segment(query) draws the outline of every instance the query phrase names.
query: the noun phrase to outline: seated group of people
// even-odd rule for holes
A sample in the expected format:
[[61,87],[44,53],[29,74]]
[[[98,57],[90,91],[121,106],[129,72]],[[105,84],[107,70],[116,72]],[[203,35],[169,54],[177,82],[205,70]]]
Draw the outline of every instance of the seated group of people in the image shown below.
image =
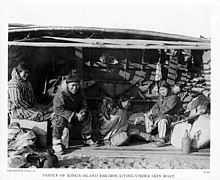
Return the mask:
[[[98,143],[106,143],[114,145],[126,145],[132,137],[149,142],[154,141],[156,146],[160,147],[165,145],[165,140],[168,128],[172,122],[179,120],[179,115],[183,115],[184,111],[180,98],[172,92],[170,85],[165,81],[161,81],[159,85],[159,97],[156,103],[150,111],[144,114],[144,117],[146,132],[142,132],[132,124],[128,123],[128,118],[127,111],[130,104],[130,97],[126,96],[121,96],[116,104],[111,98],[104,98],[101,109],[100,116],[101,125],[99,133],[100,133],[98,142],[94,142],[91,135],[92,131],[91,124],[92,119],[87,104],[86,99],[80,84],[80,79],[77,74],[71,73],[67,78],[63,80],[53,99],[53,109],[51,113],[46,106],[37,104],[36,102],[31,84],[28,80],[29,74],[30,72],[28,67],[25,63],[21,63],[12,70],[12,78],[8,84],[9,110],[9,114],[10,118],[25,119],[36,121],[40,121],[47,120],[49,113],[52,125],[53,149],[57,152],[63,152],[62,137],[68,134],[66,130],[73,121],[79,121],[81,125],[81,132],[85,145],[95,145]],[[158,132],[157,136],[152,135],[152,131],[157,128]]]

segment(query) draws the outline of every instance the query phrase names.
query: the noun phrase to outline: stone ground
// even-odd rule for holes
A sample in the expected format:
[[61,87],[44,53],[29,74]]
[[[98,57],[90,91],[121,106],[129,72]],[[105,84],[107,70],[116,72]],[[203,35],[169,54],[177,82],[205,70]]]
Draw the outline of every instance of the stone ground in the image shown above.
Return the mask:
[[127,146],[119,147],[113,147],[108,145],[95,147],[86,147],[82,145],[74,145],[70,147],[65,151],[63,155],[59,155],[60,168],[67,168],[90,169],[210,169],[210,148],[202,149],[198,151],[194,151],[187,155],[182,154],[182,152],[171,145],[167,145],[166,147],[153,147],[151,143],[133,142]]

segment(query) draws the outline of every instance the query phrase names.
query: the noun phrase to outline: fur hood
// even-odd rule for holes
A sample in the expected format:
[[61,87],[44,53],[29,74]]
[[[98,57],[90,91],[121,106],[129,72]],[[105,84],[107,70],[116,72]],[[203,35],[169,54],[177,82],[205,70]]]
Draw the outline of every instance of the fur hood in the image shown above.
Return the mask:
[[81,85],[78,91],[75,95],[71,94],[68,89],[66,80],[63,80],[60,86],[61,93],[62,92],[64,92],[67,96],[72,97],[80,93],[81,91]]

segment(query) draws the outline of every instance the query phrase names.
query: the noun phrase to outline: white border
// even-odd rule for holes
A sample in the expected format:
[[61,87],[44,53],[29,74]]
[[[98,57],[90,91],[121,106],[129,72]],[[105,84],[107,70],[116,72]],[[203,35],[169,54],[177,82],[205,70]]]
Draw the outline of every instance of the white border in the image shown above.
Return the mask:
[[[211,131],[212,138],[211,149],[211,169],[207,171],[203,170],[157,170],[153,169],[141,170],[134,169],[128,170],[124,169],[120,170],[100,170],[102,169],[95,170],[63,169],[54,169],[50,170],[44,169],[36,169],[35,172],[8,172],[5,166],[7,163],[7,142],[5,141],[7,138],[7,87],[7,66],[8,68],[7,59],[7,27],[10,17],[11,10],[16,7],[19,1],[11,0],[9,1],[0,1],[1,15],[0,25],[1,29],[0,38],[0,59],[1,63],[0,68],[0,76],[1,80],[0,91],[0,108],[1,122],[0,141],[1,158],[0,179],[52,179],[47,177],[43,177],[43,174],[48,173],[58,174],[58,176],[62,175],[83,173],[90,174],[102,174],[100,173],[109,174],[150,174],[148,175],[157,174],[174,174],[176,179],[217,179],[219,176],[219,171],[218,167],[219,163],[219,146],[220,142],[219,133],[219,121],[218,117],[219,105],[218,101],[219,85],[219,60],[218,52],[220,51],[218,46],[220,21],[219,19],[220,15],[220,5],[217,0],[215,1],[207,0],[203,1],[195,0],[186,0],[183,2],[167,1],[155,0],[157,1],[127,0],[126,3],[132,6],[136,4],[144,4],[148,3],[160,6],[160,4],[164,4],[171,5],[175,4],[190,5],[190,3],[193,5],[198,4],[196,5],[204,4],[211,5],[211,27],[212,49],[212,81],[211,79],[212,87],[212,98]],[[36,4],[43,7],[46,6],[48,11],[44,12],[46,17],[48,17],[50,6],[55,7],[52,5],[56,4],[58,8],[60,4],[64,4],[69,1],[54,1],[50,0],[44,1],[40,0],[36,1],[28,1],[20,0],[19,3],[24,6],[18,11],[22,14],[26,9],[31,8]],[[120,0],[114,1],[106,1],[92,0],[76,1],[71,1],[72,2],[84,5],[93,4],[105,4],[106,6],[114,4],[117,6],[124,3],[125,1]],[[57,16],[52,18],[59,18],[60,13],[66,13],[64,12],[59,12],[57,8]],[[109,179],[137,179],[135,178],[104,178]],[[71,178],[54,177],[53,179],[69,179]],[[71,179],[86,179],[82,177],[72,178]],[[173,19],[164,19],[164,21],[172,21]],[[88,179],[105,179],[96,177]],[[162,179],[160,178],[146,178],[149,179]],[[101,11],[100,18],[104,16]],[[159,13],[159,11],[155,11],[155,13]],[[112,12],[114,15],[114,8]],[[185,23],[183,21],[181,25]],[[42,13],[40,10],[39,8],[39,12]],[[137,23],[138,27],[139,23]]]

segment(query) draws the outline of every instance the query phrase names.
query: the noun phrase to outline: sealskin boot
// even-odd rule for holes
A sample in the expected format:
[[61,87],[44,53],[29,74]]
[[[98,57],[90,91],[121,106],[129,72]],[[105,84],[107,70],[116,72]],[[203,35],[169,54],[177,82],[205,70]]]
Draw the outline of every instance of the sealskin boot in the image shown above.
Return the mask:
[[98,146],[98,144],[93,141],[91,135],[83,135],[84,141],[83,140],[84,145],[89,146]]
[[56,152],[54,153],[60,155],[63,154],[63,147],[61,143],[61,139],[53,139],[53,144],[52,149]]
[[158,140],[152,145],[155,147],[163,147],[167,144],[165,144],[165,140],[160,138],[156,139]]

